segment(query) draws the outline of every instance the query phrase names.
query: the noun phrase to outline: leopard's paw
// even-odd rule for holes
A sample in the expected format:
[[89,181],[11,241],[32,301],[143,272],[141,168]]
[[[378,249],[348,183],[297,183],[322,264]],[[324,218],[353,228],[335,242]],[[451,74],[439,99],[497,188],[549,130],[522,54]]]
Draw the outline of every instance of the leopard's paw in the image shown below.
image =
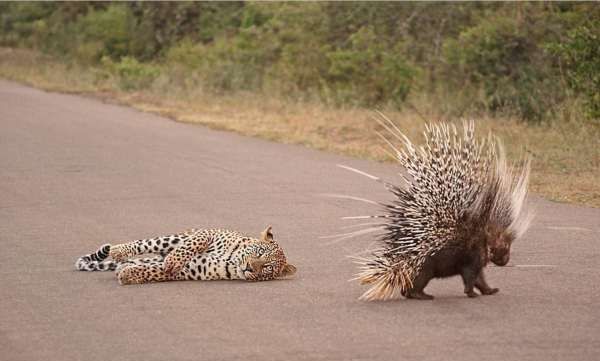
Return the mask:
[[118,272],[117,276],[118,280],[121,285],[139,284],[144,283],[143,271],[141,272],[140,268],[136,266],[127,266]]
[[172,276],[177,275],[183,268],[185,264],[184,265],[183,259],[179,256],[173,253],[169,254],[169,256],[168,254],[164,260],[163,265],[164,270],[167,275]]
[[133,256],[135,256],[135,253],[131,246],[129,246],[125,244],[120,244],[116,245],[112,245],[109,254],[115,261],[120,262],[126,261],[128,259]]

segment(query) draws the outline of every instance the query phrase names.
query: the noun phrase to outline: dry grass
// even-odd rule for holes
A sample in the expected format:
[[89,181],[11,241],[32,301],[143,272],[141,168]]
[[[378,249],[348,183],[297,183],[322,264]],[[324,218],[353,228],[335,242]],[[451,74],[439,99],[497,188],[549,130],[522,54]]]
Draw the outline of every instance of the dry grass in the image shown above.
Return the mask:
[[[201,87],[184,89],[159,78],[150,89],[134,92],[121,92],[113,78],[102,70],[87,69],[77,66],[70,67],[31,51],[0,49],[0,77],[19,81],[47,90],[87,94],[129,105],[142,110],[161,114],[182,122],[197,123],[217,129],[227,130],[280,142],[302,144],[312,148],[358,157],[385,161],[390,159],[381,148],[382,141],[374,134],[378,124],[372,119],[372,111],[364,109],[340,109],[328,107],[317,103],[302,103],[286,101],[279,98],[255,94],[215,95],[201,91]],[[481,132],[492,131],[502,139],[510,157],[517,159],[525,152],[533,158],[531,188],[533,192],[552,200],[600,207],[600,129],[597,125],[581,122],[559,122],[537,126],[526,125],[510,119],[493,119],[484,117],[478,119],[478,127]],[[410,111],[401,112],[386,110],[386,114],[391,118],[411,137],[418,137],[423,127],[422,117]],[[438,114],[426,112],[425,118],[438,119]]]

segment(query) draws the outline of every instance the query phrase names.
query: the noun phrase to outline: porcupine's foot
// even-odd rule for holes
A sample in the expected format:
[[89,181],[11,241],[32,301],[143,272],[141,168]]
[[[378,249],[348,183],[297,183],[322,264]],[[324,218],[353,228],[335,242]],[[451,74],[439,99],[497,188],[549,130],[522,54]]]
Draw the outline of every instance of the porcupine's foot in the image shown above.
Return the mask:
[[464,293],[470,298],[474,298],[479,296],[474,290],[474,279],[472,280],[465,280],[465,284]]
[[413,280],[412,284],[412,288],[408,289],[401,294],[408,299],[429,300],[435,299],[434,297],[424,292],[425,288],[429,282],[433,277],[433,272],[432,267],[424,266],[418,276]]
[[488,285],[486,281],[482,270],[475,281],[475,282],[474,286],[480,291],[482,295],[492,295],[498,292],[500,290],[497,288],[493,288]]
[[470,298],[474,298],[479,296],[474,290],[474,284],[475,280],[473,279],[466,279],[463,275],[463,279],[465,280],[464,284],[465,283],[464,293]]
[[461,272],[461,276],[463,280],[464,286],[464,293],[470,298],[474,298],[479,296],[474,290],[475,287],[480,275],[482,274],[482,268],[479,263],[476,257],[476,261],[469,265],[464,267]]
[[409,299],[426,300],[433,300],[434,296],[427,294],[423,291],[418,291],[410,290],[404,294],[405,297]]
[[480,291],[482,294],[483,295],[492,295],[497,293],[498,291],[499,293],[499,288],[492,288],[488,289],[480,289]]
[[473,289],[469,290],[466,290],[465,288],[465,294],[470,298],[475,298],[479,296]]

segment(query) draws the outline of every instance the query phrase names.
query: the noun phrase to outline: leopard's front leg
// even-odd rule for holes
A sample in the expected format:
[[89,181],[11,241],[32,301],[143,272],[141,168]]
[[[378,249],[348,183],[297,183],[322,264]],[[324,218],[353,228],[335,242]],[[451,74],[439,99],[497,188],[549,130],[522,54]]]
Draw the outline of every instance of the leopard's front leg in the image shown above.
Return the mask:
[[128,266],[120,270],[117,275],[118,280],[121,285],[139,284],[155,282],[159,282],[175,280],[182,280],[186,277],[181,273],[173,276],[168,275],[164,270],[161,263],[148,265],[145,264]]
[[167,275],[173,276],[178,275],[187,263],[196,256],[206,251],[209,247],[212,241],[212,233],[207,230],[193,234],[189,234],[188,236],[180,246],[176,248],[165,257],[164,264],[164,270]]

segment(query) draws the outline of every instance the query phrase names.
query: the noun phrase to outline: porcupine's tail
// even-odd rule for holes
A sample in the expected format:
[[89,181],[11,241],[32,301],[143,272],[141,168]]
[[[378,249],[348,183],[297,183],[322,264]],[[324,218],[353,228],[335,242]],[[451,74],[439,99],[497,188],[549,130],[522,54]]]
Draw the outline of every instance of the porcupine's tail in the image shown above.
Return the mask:
[[111,260],[106,260],[109,255],[111,244],[105,244],[99,248],[96,252],[80,257],[76,262],[75,266],[77,270],[84,271],[112,271],[116,269],[118,265],[117,261]]
[[399,294],[412,287],[413,271],[399,262],[394,262],[389,258],[375,252],[368,258],[364,258],[354,257],[355,261],[359,266],[359,272],[353,280],[359,280],[361,284],[369,284],[371,287],[358,299],[368,301],[379,300],[383,301],[395,298],[399,296]]

